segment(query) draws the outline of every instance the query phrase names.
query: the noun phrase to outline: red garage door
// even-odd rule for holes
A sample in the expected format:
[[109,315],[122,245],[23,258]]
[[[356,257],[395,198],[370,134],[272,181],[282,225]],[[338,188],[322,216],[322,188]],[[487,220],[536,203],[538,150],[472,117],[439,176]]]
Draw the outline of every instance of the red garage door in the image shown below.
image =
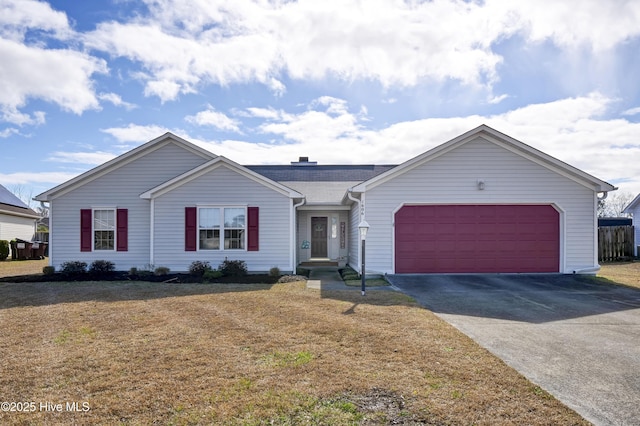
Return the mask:
[[395,259],[396,273],[479,273],[512,272],[559,272],[559,214],[551,205],[423,205],[419,206],[404,206],[395,214]]

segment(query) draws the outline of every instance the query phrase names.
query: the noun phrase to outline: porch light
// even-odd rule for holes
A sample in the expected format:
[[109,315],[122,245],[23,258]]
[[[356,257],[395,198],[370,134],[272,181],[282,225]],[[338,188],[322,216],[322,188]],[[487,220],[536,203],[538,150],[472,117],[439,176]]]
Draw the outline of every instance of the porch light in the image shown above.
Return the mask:
[[368,223],[364,220],[362,220],[358,226],[360,233],[361,239],[365,241],[366,237],[369,227],[370,227]]
[[365,261],[365,246],[366,236],[370,226],[367,222],[363,219],[358,226],[360,232],[361,242],[361,292],[362,296],[365,296],[366,292],[365,283],[366,274]]

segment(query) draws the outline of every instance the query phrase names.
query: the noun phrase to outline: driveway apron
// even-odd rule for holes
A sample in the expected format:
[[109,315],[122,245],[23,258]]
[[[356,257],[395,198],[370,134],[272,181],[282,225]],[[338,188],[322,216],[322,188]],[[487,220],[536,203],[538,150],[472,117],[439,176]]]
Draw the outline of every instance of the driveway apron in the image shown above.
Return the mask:
[[542,275],[389,275],[391,283],[484,347],[595,425],[640,425],[640,290],[596,282],[594,277],[575,275]]

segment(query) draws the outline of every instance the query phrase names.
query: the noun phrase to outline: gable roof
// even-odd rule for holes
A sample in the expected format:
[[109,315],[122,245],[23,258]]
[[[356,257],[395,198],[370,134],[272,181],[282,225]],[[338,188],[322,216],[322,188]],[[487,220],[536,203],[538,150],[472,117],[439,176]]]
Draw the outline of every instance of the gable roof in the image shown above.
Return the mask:
[[244,176],[291,198],[303,198],[305,196],[296,191],[242,166],[222,156],[219,156],[214,159],[180,175],[147,191],[140,195],[140,198],[147,199],[152,199],[171,191],[194,179],[199,177],[221,166],[225,166]]
[[391,179],[457,148],[480,137],[510,151],[598,192],[604,192],[613,191],[618,189],[612,185],[574,167],[483,124],[482,125],[403,163],[396,167],[374,177],[351,188],[352,192],[364,192]]
[[129,151],[72,179],[36,196],[34,199],[40,201],[48,201],[106,174],[164,146],[169,143],[174,143],[203,158],[209,160],[217,157],[216,155],[200,147],[177,136],[170,132],[168,132],[152,140]]
[[370,179],[397,166],[395,165],[308,165],[304,166],[294,165],[249,165],[245,167],[270,179],[279,182],[362,182]]
[[640,205],[640,193],[623,209],[622,213],[630,214],[634,209]]
[[0,213],[31,218],[37,218],[40,216],[35,211],[30,208],[16,196],[3,186],[0,184]]

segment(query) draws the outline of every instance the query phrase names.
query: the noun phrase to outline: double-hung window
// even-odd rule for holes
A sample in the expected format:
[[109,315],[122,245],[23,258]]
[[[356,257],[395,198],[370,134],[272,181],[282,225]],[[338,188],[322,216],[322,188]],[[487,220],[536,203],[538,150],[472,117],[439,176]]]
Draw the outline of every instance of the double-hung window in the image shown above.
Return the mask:
[[97,208],[80,210],[80,251],[84,252],[99,251],[128,251],[128,209],[116,208],[99,207]]
[[247,237],[246,228],[246,207],[200,207],[198,215],[199,250],[245,250]]
[[102,210],[93,210],[93,234],[94,250],[115,250],[115,236],[116,230],[115,209],[106,209]]

